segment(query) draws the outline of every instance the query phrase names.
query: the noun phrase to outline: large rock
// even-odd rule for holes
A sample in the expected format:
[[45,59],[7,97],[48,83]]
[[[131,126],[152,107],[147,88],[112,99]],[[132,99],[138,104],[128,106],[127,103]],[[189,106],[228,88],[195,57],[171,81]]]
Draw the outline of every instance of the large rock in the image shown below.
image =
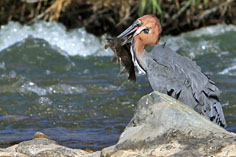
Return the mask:
[[118,143],[114,146],[109,147],[102,150],[102,155],[105,156],[153,156],[236,156],[236,134],[231,133],[213,123],[190,108],[178,101],[164,94],[158,92],[154,92],[143,97],[138,103],[136,113],[120,137]]

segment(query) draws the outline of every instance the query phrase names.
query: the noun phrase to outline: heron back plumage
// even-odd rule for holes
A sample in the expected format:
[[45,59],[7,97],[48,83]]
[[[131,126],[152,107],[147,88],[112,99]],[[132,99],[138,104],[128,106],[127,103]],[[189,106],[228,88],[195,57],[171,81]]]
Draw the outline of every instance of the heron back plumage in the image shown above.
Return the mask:
[[153,90],[157,90],[158,91],[169,95],[177,99],[185,104],[189,106],[199,113],[207,117],[212,121],[223,127],[226,127],[226,124],[222,108],[222,106],[219,101],[220,90],[216,87],[214,82],[209,79],[206,75],[201,72],[201,68],[193,61],[190,58],[182,56],[173,51],[166,46],[156,46],[150,53],[145,53],[143,57],[143,61],[149,82]]

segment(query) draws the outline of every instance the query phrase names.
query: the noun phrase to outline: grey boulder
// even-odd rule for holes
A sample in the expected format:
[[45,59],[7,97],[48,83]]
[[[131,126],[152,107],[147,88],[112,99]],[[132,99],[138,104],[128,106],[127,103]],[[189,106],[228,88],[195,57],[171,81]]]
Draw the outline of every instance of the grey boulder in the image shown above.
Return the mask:
[[229,132],[210,121],[187,106],[167,95],[155,91],[141,98],[137,105],[137,108],[134,116],[121,135],[117,144],[102,150],[102,155],[107,156],[178,156],[236,156],[236,134]]

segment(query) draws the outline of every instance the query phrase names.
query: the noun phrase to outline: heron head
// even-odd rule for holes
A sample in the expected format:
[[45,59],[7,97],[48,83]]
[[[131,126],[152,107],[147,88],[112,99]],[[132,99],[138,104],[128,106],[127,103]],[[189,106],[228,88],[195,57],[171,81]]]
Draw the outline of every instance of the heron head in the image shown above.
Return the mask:
[[144,15],[136,20],[134,23],[118,36],[118,38],[119,38],[126,42],[130,39],[136,38],[140,40],[144,46],[150,45],[154,45],[158,43],[160,39],[160,37],[162,30],[159,20],[154,16],[152,15]]

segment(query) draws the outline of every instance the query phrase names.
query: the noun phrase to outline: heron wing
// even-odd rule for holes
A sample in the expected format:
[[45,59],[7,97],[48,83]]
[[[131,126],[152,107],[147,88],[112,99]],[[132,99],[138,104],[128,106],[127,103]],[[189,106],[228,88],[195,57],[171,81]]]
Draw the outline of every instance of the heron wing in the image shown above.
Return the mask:
[[201,72],[201,68],[195,62],[188,58],[180,55],[173,51],[169,48],[165,46],[158,46],[151,51],[145,58],[146,69],[149,82],[153,90],[157,90],[161,92],[169,95],[179,100],[185,104],[189,106],[198,112],[208,117],[213,121],[218,124],[225,127],[226,124],[221,104],[220,104],[219,100],[220,90],[216,87],[214,82],[209,79],[206,75]]

